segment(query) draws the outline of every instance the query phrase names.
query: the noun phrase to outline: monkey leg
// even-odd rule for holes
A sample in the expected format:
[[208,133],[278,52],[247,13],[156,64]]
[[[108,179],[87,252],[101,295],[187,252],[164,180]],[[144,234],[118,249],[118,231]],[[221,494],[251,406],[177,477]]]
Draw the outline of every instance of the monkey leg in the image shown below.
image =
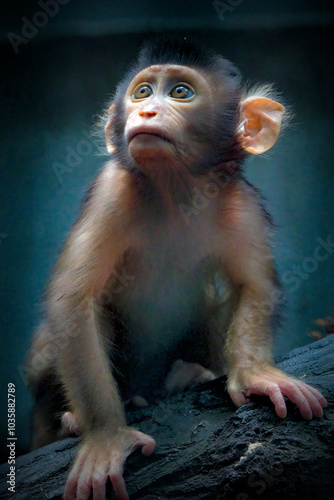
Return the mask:
[[31,449],[34,450],[51,443],[59,439],[58,434],[58,430],[55,426],[50,418],[49,412],[46,409],[39,405],[35,404],[33,415],[32,424],[32,436]]
[[[47,374],[43,374],[40,380],[36,381],[35,394],[36,399],[33,410],[32,427],[32,450],[44,446],[73,433],[80,434],[77,430],[74,417],[68,410],[68,406],[66,403],[62,385],[51,371]],[[73,431],[69,431],[72,427]]]
[[169,373],[166,378],[165,383],[165,389],[169,394],[181,391],[188,386],[194,385],[206,382],[213,380],[217,377],[213,372],[205,368],[201,365],[197,363],[189,363],[180,359],[175,361]]

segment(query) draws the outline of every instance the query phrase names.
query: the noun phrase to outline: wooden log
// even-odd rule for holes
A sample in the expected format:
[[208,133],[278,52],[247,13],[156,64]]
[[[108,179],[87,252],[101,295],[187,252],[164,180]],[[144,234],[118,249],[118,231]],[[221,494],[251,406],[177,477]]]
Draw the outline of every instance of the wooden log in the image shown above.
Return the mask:
[[[225,389],[225,379],[221,378],[174,396],[155,405],[130,411],[127,415],[128,423],[155,437],[157,444],[154,454],[145,458],[139,450],[129,457],[125,466],[124,475],[131,500],[191,499],[196,500],[208,499],[261,500],[272,499],[283,500],[333,500],[334,493],[334,335],[295,350],[279,360],[278,366],[292,375],[300,377],[323,392],[329,402],[323,418],[305,422],[293,404],[288,403],[288,416],[283,420],[277,417],[268,398],[256,396],[256,401],[238,409],[234,407]],[[61,500],[68,471],[77,450],[79,438],[66,438],[16,459],[16,484],[15,493],[8,491],[8,477],[9,467],[7,463],[0,467],[0,498],[20,500]],[[114,495],[109,484],[107,499],[113,499]]]

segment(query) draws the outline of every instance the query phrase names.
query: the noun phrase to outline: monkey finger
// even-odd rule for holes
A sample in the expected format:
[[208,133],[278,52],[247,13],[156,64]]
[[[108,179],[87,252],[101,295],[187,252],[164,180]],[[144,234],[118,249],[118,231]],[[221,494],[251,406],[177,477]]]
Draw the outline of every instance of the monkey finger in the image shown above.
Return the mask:
[[77,478],[71,477],[70,476],[67,480],[65,487],[64,495],[63,496],[63,500],[75,500],[76,496],[77,486]]
[[156,444],[155,440],[153,439],[152,438],[152,442],[148,442],[147,444],[143,446],[142,451],[143,455],[148,456],[152,454],[155,448]]
[[322,395],[322,393],[313,387],[307,384],[305,384],[310,392],[315,396],[322,408],[328,407],[327,406],[327,402],[326,398]]
[[93,478],[92,482],[93,494],[93,500],[104,500],[106,496],[106,484],[107,476],[104,474],[99,474],[95,472]]
[[149,456],[153,452],[156,445],[156,441],[152,437],[145,434],[141,432],[136,430],[132,430],[131,435],[131,440],[128,445],[128,450],[125,455],[125,459],[129,455],[136,449],[140,446],[142,446],[142,452],[145,456]]
[[[76,461],[73,468],[70,473],[65,485],[63,500],[74,500],[78,497],[76,496],[78,483],[78,478],[80,474],[80,465],[81,465],[79,461]],[[88,492],[89,494],[89,489]]]
[[311,408],[313,416],[317,418],[319,418],[323,416],[323,410],[321,405],[319,401],[314,394],[310,391],[310,387],[306,384],[299,384],[299,388],[300,390],[307,400]]
[[91,473],[87,474],[84,469],[80,475],[78,479],[77,485],[76,496],[76,500],[87,500],[89,497],[90,492],[92,484],[92,477]]
[[311,420],[313,415],[312,410],[309,403],[307,399],[301,391],[296,383],[294,382],[289,382],[282,386],[281,387],[282,393],[286,396],[295,404],[296,404],[299,409],[302,416],[305,420]]
[[106,483],[109,475],[111,475],[111,471],[115,468],[115,460],[116,462],[116,468],[120,470],[119,474],[122,474],[122,463],[119,459],[119,455],[116,455],[116,458],[108,462],[108,459],[96,462],[94,466],[93,478],[92,482],[93,494],[93,500],[104,500],[106,496]]
[[[117,500],[129,500],[129,496],[127,492],[125,482],[122,473],[121,469],[120,471],[114,472],[108,475],[113,486]],[[104,500],[104,497],[100,497],[103,498]]]
[[287,410],[285,401],[280,388],[275,382],[275,384],[269,385],[264,388],[263,388],[262,392],[255,392],[254,390],[254,393],[267,395],[270,399],[274,405],[275,407],[276,414],[281,418],[285,418],[287,415]]

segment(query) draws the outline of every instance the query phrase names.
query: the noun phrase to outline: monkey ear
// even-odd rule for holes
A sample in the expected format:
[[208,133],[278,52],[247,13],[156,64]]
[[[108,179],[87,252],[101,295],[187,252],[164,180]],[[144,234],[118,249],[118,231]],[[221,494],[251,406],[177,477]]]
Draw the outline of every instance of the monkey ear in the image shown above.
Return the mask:
[[260,97],[251,97],[244,100],[241,104],[245,119],[241,127],[242,143],[243,149],[254,154],[259,154],[263,153],[272,147],[275,143],[279,135],[282,119],[285,109],[282,105],[268,98]]
[[111,154],[115,153],[116,149],[111,140],[114,114],[115,106],[114,103],[113,105],[112,103],[108,110],[108,121],[105,126],[105,134],[106,146],[109,153]]

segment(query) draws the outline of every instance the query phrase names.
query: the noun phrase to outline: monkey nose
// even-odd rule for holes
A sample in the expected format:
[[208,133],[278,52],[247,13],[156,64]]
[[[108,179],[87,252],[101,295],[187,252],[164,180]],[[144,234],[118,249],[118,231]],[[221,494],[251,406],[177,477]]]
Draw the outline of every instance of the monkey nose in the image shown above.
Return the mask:
[[139,116],[149,118],[151,118],[157,115],[157,112],[155,111],[140,111],[139,114]]

